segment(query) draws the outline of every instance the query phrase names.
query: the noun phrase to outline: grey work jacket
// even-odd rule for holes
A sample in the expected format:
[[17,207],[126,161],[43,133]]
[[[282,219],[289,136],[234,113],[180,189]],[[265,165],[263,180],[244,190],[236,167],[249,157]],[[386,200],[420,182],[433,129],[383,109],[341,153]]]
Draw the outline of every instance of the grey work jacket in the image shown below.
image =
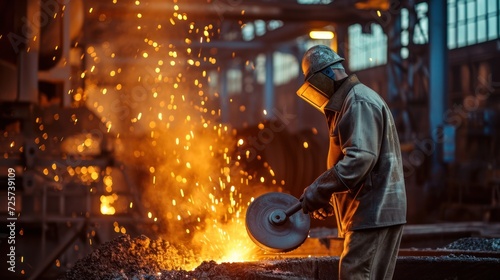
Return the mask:
[[325,107],[325,114],[328,122],[330,137],[330,144],[328,158],[328,170],[320,176],[331,176],[330,172],[334,172],[337,177],[349,191],[333,193],[332,201],[336,211],[340,237],[347,231],[381,227],[402,224],[406,223],[406,196],[402,160],[398,136],[392,115],[386,103],[378,94],[360,82],[355,75],[350,75],[335,92]]

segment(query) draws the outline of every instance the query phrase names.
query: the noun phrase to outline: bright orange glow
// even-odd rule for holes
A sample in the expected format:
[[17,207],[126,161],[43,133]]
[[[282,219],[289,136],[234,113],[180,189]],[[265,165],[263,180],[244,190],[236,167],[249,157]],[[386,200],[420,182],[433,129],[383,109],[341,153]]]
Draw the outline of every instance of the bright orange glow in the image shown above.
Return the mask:
[[[248,161],[261,159],[247,138],[239,136],[233,128],[218,121],[224,112],[210,99],[219,93],[212,93],[211,73],[203,66],[218,64],[214,53],[208,53],[189,45],[195,42],[205,43],[220,35],[216,24],[199,24],[182,11],[182,5],[174,1],[172,14],[167,16],[171,24],[151,28],[145,24],[148,14],[134,11],[133,36],[141,36],[140,45],[134,57],[142,66],[131,70],[117,62],[119,45],[114,42],[87,47],[85,57],[88,61],[88,69],[79,75],[87,80],[85,89],[75,95],[74,101],[84,102],[96,113],[104,125],[103,132],[116,138],[114,143],[110,143],[118,160],[135,169],[144,202],[141,206],[145,208],[144,216],[155,225],[159,225],[158,235],[168,242],[185,244],[197,260],[182,269],[194,269],[201,261],[236,262],[256,260],[261,252],[247,235],[245,224],[245,211],[253,197],[264,192],[278,190],[275,171],[267,164],[261,173],[249,172],[243,169]],[[102,182],[105,193],[100,196],[100,212],[104,215],[116,215],[123,211],[133,211],[139,208],[129,197],[116,195],[125,185],[124,178],[95,166],[91,171],[88,166],[67,170],[71,174],[81,177],[91,183]],[[87,135],[75,142],[74,148],[79,154],[93,151],[103,143]],[[187,26],[186,37],[176,46],[164,37],[171,32],[182,32],[182,26]],[[115,223],[114,228],[115,233],[126,233],[127,229]],[[54,172],[47,168],[46,176],[54,179]],[[84,116],[75,116],[71,120],[76,124],[79,118],[85,121]],[[247,110],[245,105],[234,105],[242,112]],[[186,25],[177,23],[188,19],[193,20]],[[262,131],[266,126],[262,122],[258,127]],[[140,1],[134,1],[136,6],[143,5]],[[264,115],[270,114],[265,110],[261,110]],[[123,40],[127,43],[129,39],[124,36]]]
[[100,210],[103,215],[114,215],[116,211],[114,207],[112,206],[111,206],[118,198],[119,197],[115,194],[111,195],[107,195],[109,196],[101,195],[100,199],[101,203],[101,205]]

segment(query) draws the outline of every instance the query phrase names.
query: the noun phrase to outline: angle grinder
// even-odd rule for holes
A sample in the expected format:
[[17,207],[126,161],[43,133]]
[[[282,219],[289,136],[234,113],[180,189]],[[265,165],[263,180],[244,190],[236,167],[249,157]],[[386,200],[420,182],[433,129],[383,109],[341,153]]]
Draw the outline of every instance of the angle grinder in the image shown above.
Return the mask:
[[308,236],[310,227],[310,219],[309,215],[302,212],[301,202],[293,196],[285,193],[273,192],[258,196],[249,206],[246,212],[246,226],[247,232],[252,241],[261,248],[272,253],[281,253],[291,251],[299,247],[305,241]]

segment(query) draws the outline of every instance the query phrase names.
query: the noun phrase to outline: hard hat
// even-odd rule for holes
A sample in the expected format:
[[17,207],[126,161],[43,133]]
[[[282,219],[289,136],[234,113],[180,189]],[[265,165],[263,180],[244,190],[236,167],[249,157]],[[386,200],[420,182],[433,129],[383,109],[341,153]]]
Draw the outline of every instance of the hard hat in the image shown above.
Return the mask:
[[306,82],[313,74],[318,72],[329,66],[336,64],[334,68],[340,69],[344,69],[340,62],[344,61],[345,59],[341,57],[329,47],[325,45],[316,45],[307,50],[303,57],[302,62],[302,70],[305,76]]

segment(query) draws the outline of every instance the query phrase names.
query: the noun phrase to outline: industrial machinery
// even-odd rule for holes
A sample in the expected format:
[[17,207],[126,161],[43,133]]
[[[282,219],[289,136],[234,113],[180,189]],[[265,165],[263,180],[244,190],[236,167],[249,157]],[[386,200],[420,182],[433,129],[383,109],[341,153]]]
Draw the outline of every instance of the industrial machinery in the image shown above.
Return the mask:
[[[115,158],[114,151],[116,145],[112,140],[116,138],[109,130],[102,118],[82,102],[83,79],[71,78],[84,71],[83,47],[75,43],[79,37],[83,24],[83,1],[72,1],[63,5],[55,1],[19,1],[14,4],[3,1],[0,5],[3,11],[11,11],[2,17],[1,34],[21,40],[18,45],[4,39],[0,44],[0,83],[2,87],[0,98],[0,150],[2,154],[0,178],[5,183],[10,172],[13,184],[11,189],[4,188],[0,193],[0,200],[7,206],[7,199],[13,202],[10,213],[6,207],[0,212],[3,230],[8,217],[15,218],[15,227],[11,231],[16,238],[16,248],[17,276],[27,279],[53,278],[83,255],[91,251],[92,246],[110,238],[127,225],[129,233],[146,219],[142,207],[139,189],[134,183],[135,172]],[[0,234],[0,249],[4,252],[9,244],[5,242],[7,235],[4,230]],[[22,20],[40,18],[43,22],[30,26]],[[110,202],[119,196],[123,203],[111,206]],[[29,35],[41,40],[28,40]],[[30,33],[24,32],[27,27],[32,28]],[[5,262],[0,268],[7,271]]]

